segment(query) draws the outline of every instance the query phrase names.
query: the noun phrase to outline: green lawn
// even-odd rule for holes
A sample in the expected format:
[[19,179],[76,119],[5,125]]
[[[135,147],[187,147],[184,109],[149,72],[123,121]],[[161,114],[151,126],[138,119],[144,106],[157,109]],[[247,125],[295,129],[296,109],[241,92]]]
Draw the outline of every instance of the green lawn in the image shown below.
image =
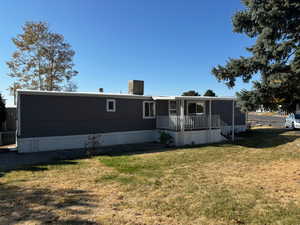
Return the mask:
[[157,152],[141,152],[137,154],[102,156],[78,160],[62,161],[49,165],[36,166],[8,172],[3,172],[0,178],[0,224],[126,224],[130,225],[159,224],[202,224],[223,225],[238,224],[277,224],[296,225],[300,223],[300,132],[283,130],[267,129],[256,129],[245,134],[235,144],[227,143],[202,146],[194,148],[168,149]]

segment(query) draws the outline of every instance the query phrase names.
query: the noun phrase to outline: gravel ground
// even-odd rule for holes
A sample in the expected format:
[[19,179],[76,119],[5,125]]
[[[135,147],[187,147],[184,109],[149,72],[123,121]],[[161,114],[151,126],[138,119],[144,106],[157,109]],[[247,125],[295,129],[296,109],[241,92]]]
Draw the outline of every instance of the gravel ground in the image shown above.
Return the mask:
[[263,115],[259,115],[259,113],[249,113],[248,116],[248,122],[250,122],[251,126],[260,126],[258,125],[264,126],[268,126],[277,127],[281,128],[284,127],[285,120],[285,116],[278,115],[270,116]]

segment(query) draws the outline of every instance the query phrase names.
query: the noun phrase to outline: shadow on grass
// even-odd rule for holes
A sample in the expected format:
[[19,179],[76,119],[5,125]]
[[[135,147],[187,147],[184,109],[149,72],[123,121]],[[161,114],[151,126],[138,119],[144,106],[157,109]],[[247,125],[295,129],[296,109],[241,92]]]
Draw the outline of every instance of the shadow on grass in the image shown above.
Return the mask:
[[[300,137],[300,131],[291,131],[286,129],[266,128],[262,129],[253,129],[247,132],[237,135],[237,140],[234,142],[227,141],[222,143],[216,143],[201,145],[186,146],[180,147],[165,147],[164,145],[157,143],[145,143],[139,144],[121,145],[108,147],[104,147],[98,150],[96,155],[113,156],[132,155],[165,152],[173,151],[181,149],[187,149],[206,147],[225,147],[229,145],[234,146],[240,146],[252,148],[269,148],[279,146],[294,141]],[[72,165],[78,163],[69,160],[89,158],[86,154],[85,150],[80,150],[69,150],[50,152],[46,152],[26,154],[18,154],[14,153],[16,158],[12,157],[9,159],[12,161],[17,161],[8,169],[0,169],[0,177],[4,175],[4,173],[12,171],[19,171],[23,170],[32,171],[39,171],[48,170],[47,165]],[[33,161],[39,157],[43,159],[42,163]],[[0,157],[0,165],[2,159]],[[27,161],[27,165],[23,161]],[[4,162],[9,160],[4,159]]]
[[44,171],[48,170],[48,167],[46,166],[59,166],[70,165],[74,165],[78,164],[77,162],[68,160],[64,160],[52,159],[51,161],[37,164],[38,165],[20,165],[15,168],[7,169],[0,169],[0,177],[2,177],[7,173],[15,171],[29,171],[33,172]]
[[[30,189],[26,188],[21,188],[17,186],[4,184],[0,184],[0,197],[1,201],[0,208],[0,224],[8,224],[25,223],[29,221],[40,224],[57,224],[61,225],[78,224],[99,224],[94,222],[80,218],[80,215],[90,214],[92,208],[96,206],[95,197],[87,192],[82,190],[64,189],[52,190],[45,188]],[[64,215],[68,215],[67,219]]]
[[259,129],[253,129],[239,135],[237,141],[233,143],[244,147],[255,148],[270,148],[275,147],[289,143],[294,141],[299,138],[300,138],[300,132],[279,128],[263,128]]
[[191,145],[179,147],[165,147],[162,145],[157,143],[147,144],[143,146],[139,145],[132,145],[113,147],[111,149],[107,148],[105,152],[101,155],[114,156],[131,155],[142,154],[171,151],[182,149],[187,149],[206,147],[220,147],[230,145],[235,146],[237,145],[245,147],[254,148],[270,148],[275,147],[289,143],[294,141],[300,137],[300,131],[293,131],[285,129],[279,128],[263,128],[259,129],[253,129],[243,133],[236,135],[236,141],[233,142],[229,140],[224,142],[198,145]]

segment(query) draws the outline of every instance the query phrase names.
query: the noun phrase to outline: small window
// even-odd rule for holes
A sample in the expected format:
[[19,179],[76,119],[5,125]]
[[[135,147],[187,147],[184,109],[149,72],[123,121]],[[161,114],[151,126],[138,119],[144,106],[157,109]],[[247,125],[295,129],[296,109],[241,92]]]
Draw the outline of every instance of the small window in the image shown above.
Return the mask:
[[147,101],[148,102],[143,102],[143,118],[146,119],[151,119],[155,118],[156,112],[155,106],[155,102]]
[[113,99],[108,99],[106,103],[107,112],[115,112],[116,110],[116,101]]

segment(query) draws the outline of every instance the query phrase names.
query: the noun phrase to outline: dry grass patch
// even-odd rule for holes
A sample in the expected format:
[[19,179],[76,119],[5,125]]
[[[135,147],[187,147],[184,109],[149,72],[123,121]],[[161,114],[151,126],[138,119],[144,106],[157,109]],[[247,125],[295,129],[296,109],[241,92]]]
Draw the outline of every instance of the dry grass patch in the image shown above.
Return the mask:
[[300,143],[298,132],[280,130],[258,129],[245,135],[243,139],[234,144],[221,144],[204,146],[197,148],[176,149],[169,151],[134,155],[114,156],[98,156],[93,158],[58,162],[56,164],[37,166],[4,173],[0,181],[0,224],[126,224],[130,225],[167,224],[178,225],[199,224],[203,225],[266,224],[275,224],[294,225],[299,223],[300,219],[299,192],[300,188],[300,163],[299,148],[295,147]]

